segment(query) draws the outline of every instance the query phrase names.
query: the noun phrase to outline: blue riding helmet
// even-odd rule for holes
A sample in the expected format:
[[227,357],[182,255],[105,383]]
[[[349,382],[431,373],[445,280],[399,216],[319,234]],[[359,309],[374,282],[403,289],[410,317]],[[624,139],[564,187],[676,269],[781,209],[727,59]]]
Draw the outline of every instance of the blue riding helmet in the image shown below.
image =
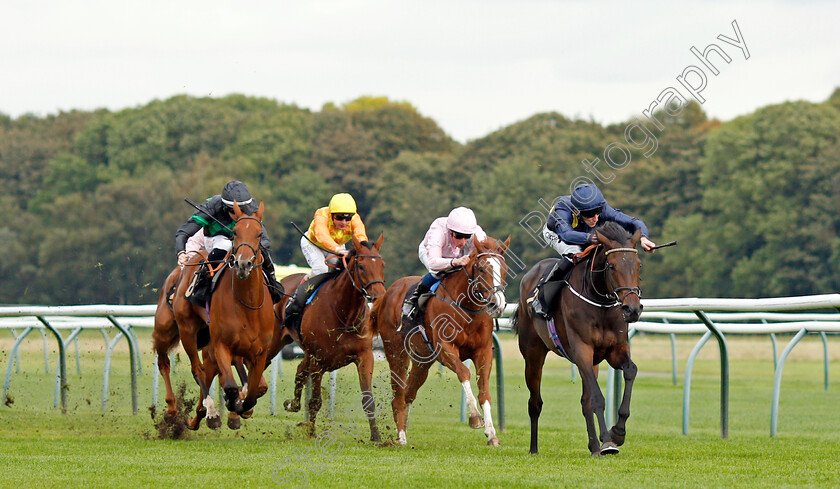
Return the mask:
[[606,205],[606,201],[601,192],[595,185],[589,184],[581,184],[575,188],[571,195],[571,202],[575,209],[580,212],[590,211],[595,209],[602,208]]

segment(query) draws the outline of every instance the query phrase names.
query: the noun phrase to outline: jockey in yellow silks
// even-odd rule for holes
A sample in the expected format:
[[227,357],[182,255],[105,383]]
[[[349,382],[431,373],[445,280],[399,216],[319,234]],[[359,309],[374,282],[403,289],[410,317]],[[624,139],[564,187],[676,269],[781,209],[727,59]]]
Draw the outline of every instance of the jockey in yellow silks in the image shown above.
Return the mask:
[[330,254],[320,248],[328,250],[337,255],[345,255],[349,252],[345,245],[355,236],[359,241],[368,241],[365,227],[357,212],[357,207],[352,195],[345,193],[339,193],[332,197],[328,206],[320,208],[316,211],[307,231],[306,236],[301,238],[301,249],[308,264],[312,268],[311,276],[327,273],[326,257]]

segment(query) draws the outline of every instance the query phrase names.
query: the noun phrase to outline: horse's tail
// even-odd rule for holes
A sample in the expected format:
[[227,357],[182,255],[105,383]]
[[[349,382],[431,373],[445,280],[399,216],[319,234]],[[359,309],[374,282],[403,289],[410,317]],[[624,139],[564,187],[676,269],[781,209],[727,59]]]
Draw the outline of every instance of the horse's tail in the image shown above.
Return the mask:
[[515,335],[519,333],[519,313],[520,305],[517,303],[511,315],[511,321],[510,323],[512,331]]
[[372,336],[379,334],[379,328],[378,321],[381,311],[382,305],[385,301],[383,296],[375,300],[369,313],[368,319],[370,326]]

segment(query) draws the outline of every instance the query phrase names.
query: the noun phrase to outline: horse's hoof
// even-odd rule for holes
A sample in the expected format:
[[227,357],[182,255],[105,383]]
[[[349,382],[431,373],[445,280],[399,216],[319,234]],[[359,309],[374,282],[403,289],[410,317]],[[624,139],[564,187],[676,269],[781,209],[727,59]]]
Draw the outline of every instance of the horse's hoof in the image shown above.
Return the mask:
[[233,409],[229,410],[241,416],[242,414],[245,410],[243,401],[239,400],[237,400],[234,404]]
[[177,409],[171,411],[167,409],[164,414],[164,421],[169,422],[173,420],[177,417],[178,413]]
[[216,430],[220,429],[221,425],[221,421],[220,417],[216,416],[218,417],[208,417],[206,421],[207,423],[208,428],[210,428],[214,430]]
[[299,400],[295,400],[289,399],[284,402],[284,409],[289,412],[299,412],[301,407],[300,401]]
[[193,431],[197,431],[199,429],[200,425],[200,419],[196,420],[194,417],[193,419],[189,420],[187,424],[187,428]]
[[252,417],[254,412],[253,408],[244,412],[239,416],[244,419],[248,419]]
[[484,422],[481,416],[480,415],[478,416],[471,416],[469,419],[469,426],[474,429],[483,428],[484,426]]
[[494,438],[489,439],[487,443],[488,446],[500,446],[500,442],[498,438],[496,437],[492,437]]
[[619,449],[615,443],[611,442],[606,442],[601,446],[600,451],[600,455],[613,455],[619,453]]
[[[241,421],[240,417],[228,417],[227,424],[228,428],[232,430],[236,430],[240,429],[241,425]],[[209,421],[208,419],[208,423],[209,425]]]

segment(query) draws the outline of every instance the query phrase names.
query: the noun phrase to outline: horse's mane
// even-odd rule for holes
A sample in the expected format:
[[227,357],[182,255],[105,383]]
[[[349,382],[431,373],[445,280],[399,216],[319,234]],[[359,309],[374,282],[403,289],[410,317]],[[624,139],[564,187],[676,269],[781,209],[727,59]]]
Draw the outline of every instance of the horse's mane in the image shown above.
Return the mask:
[[[374,250],[375,243],[374,243],[370,241],[366,240],[364,241],[360,241],[360,243],[368,249],[372,250],[373,248]],[[355,247],[353,247],[349,252],[348,257],[353,256],[357,254]]]
[[625,243],[630,240],[631,234],[623,227],[619,224],[613,221],[608,221],[596,230],[611,240],[621,243]]

